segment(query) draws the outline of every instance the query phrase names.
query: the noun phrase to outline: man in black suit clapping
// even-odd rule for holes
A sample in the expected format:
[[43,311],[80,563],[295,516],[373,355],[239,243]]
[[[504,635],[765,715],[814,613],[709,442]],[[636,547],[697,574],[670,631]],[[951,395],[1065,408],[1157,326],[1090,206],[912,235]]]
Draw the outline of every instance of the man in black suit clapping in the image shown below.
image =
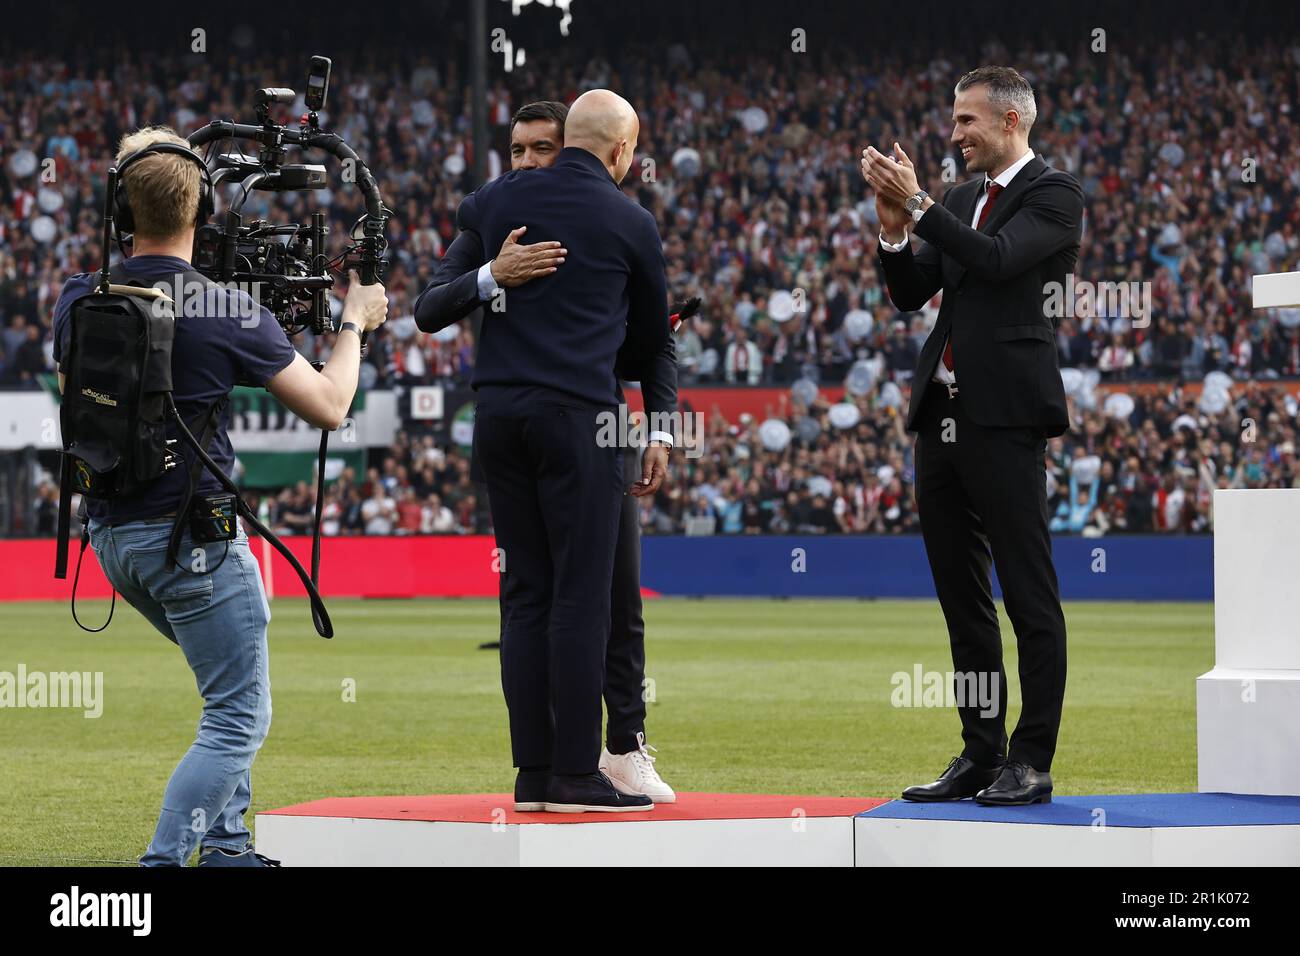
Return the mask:
[[[875,190],[881,229],[879,256],[892,302],[904,313],[919,310],[938,290],[944,292],[938,319],[918,358],[906,426],[915,433],[916,498],[926,550],[950,637],[964,747],[937,781],[904,790],[906,800],[931,801],[971,798],[986,805],[1019,805],[1051,801],[1051,764],[1058,736],[1066,677],[1066,633],[1049,538],[1044,461],[1046,438],[1062,434],[1070,425],[1055,347],[1055,325],[1047,305],[1053,289],[1061,290],[1079,255],[1083,194],[1074,177],[1045,165],[1027,146],[1036,111],[1032,88],[1018,72],[1007,67],[983,67],[965,75],[956,86],[951,140],[975,177],[949,190],[938,203],[920,189],[912,163],[897,143],[889,157],[871,147],[863,151],[862,174]],[[1008,744],[1005,727],[1007,692],[1000,633],[990,580],[990,560],[995,564],[1018,645],[1023,714]],[[915,250],[908,232],[925,243]]]

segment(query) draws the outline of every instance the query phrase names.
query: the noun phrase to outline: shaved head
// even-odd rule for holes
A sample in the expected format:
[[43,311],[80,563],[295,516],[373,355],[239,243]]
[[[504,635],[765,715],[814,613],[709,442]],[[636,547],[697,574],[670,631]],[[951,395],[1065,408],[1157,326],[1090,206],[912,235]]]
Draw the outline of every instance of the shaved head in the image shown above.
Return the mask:
[[639,120],[635,111],[625,99],[609,90],[598,89],[585,92],[571,104],[564,128],[564,146],[583,148],[597,156],[606,167],[616,183],[622,180],[631,164],[639,133]]

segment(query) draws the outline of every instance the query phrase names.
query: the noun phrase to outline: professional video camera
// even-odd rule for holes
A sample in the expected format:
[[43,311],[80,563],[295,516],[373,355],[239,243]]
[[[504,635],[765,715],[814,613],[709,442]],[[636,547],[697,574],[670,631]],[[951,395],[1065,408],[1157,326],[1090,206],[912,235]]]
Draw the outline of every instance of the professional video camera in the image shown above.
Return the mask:
[[[193,450],[184,496],[177,510],[167,551],[168,566],[186,570],[176,559],[186,526],[197,542],[231,541],[237,537],[237,514],[287,560],[304,583],[318,634],[330,638],[334,630],[318,590],[321,520],[328,432],[322,431],[317,468],[317,492],[310,572],[254,513],[231,480],[209,454],[212,437],[227,406],[224,395],[210,406],[200,427],[192,430],[177,409],[173,396],[172,363],[176,302],[161,290],[130,283],[110,265],[110,244],[133,230],[134,218],[118,174],[148,153],[178,153],[203,166],[192,264],[194,270],[213,282],[248,286],[289,335],[310,327],[317,335],[333,327],[327,296],[336,270],[356,269],[363,285],[383,280],[386,223],[392,212],[384,206],[376,181],[358,155],[338,135],[320,130],[317,117],[326,100],[331,60],[313,56],[300,128],[278,125],[271,117],[272,105],[294,103],[297,93],[287,88],[265,88],[256,93],[257,126],[217,120],[188,136],[191,148],[210,147],[204,158],[174,143],[153,144],[108,169],[99,279],[96,289],[72,302],[66,366],[67,398],[59,409],[64,450],[61,467],[55,577],[66,577],[73,493],[106,501],[140,489],[178,464],[172,445],[181,440]],[[326,213],[314,212],[310,227],[243,221],[243,205],[253,189],[281,192],[323,188],[327,180],[325,166],[285,163],[288,147],[329,151],[344,163],[344,178],[358,183],[367,209],[351,229],[352,244],[331,259],[326,252]],[[217,223],[206,222],[222,184],[243,187]],[[223,488],[220,494],[196,494],[196,483],[205,467]],[[257,158],[217,147],[232,139],[258,142]],[[81,556],[90,541],[83,523]],[[166,439],[168,425],[173,424],[179,439]],[[76,582],[73,578],[73,614],[76,619]]]
[[[392,211],[385,207],[375,178],[357,154],[339,135],[319,129],[317,112],[325,106],[332,60],[323,56],[313,56],[305,99],[307,110],[297,128],[276,124],[271,115],[274,104],[293,104],[297,95],[293,89],[272,87],[258,90],[255,96],[256,125],[216,120],[190,134],[187,141],[196,149],[208,147],[205,158],[210,168],[214,192],[224,185],[238,184],[243,188],[215,222],[200,225],[196,232],[192,262],[195,269],[216,282],[255,285],[260,300],[290,335],[308,328],[319,335],[331,327],[328,293],[334,283],[333,270],[343,274],[355,267],[364,285],[382,281],[385,268],[385,225]],[[366,211],[350,229],[351,246],[332,258],[326,254],[326,213],[314,212],[310,224],[273,224],[264,220],[243,221],[243,207],[252,190],[279,192],[321,189],[328,184],[324,165],[285,163],[289,147],[322,150],[341,159],[345,181],[354,181],[363,194]],[[257,142],[257,156],[221,151],[218,146],[233,139]]]

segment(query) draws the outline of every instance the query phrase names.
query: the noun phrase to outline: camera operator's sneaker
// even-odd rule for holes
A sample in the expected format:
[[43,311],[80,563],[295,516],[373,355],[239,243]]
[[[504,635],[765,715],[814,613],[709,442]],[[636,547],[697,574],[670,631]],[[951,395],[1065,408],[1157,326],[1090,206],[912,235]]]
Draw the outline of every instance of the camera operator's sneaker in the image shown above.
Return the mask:
[[624,794],[617,790],[603,773],[597,772],[592,774],[574,775],[552,775],[547,794],[546,811],[565,813],[651,811],[655,806],[647,796],[639,794]]
[[281,861],[273,860],[254,852],[252,846],[241,852],[236,852],[217,847],[202,849],[198,863],[198,867],[281,867]]
[[626,794],[645,794],[655,803],[674,804],[676,797],[675,792],[662,779],[654,767],[655,758],[648,751],[656,749],[645,744],[644,732],[637,734],[638,748],[626,754],[614,755],[603,748],[598,767],[620,792]]

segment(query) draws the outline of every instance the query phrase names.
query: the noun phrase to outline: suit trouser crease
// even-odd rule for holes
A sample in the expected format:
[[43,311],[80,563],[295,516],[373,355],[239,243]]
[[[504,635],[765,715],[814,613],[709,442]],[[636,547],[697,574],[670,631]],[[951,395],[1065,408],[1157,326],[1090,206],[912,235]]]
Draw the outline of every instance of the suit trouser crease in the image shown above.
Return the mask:
[[[1045,440],[1037,429],[985,427],[971,421],[957,400],[932,385],[923,399],[916,449],[916,482],[918,513],[936,590],[949,630],[954,670],[959,675],[974,675],[977,680],[958,685],[958,707],[964,743],[963,755],[983,766],[993,766],[1007,756],[1043,771],[1050,770],[1059,730],[1066,672],[1065,626],[1051,551],[1044,469]],[[989,568],[996,567],[1007,613],[1016,634],[1022,704],[1020,719],[1008,745],[1005,727],[1007,684]],[[996,678],[996,711],[990,714],[985,702],[962,697],[961,688],[986,688]]]
[[[607,725],[606,744],[612,754],[622,754],[637,749],[645,734],[646,703],[645,692],[645,630],[641,589],[641,545],[637,499],[629,495],[623,495],[614,563],[611,597],[611,627],[606,656],[605,701]],[[501,575],[499,597],[501,633],[505,630],[511,578]],[[628,481],[635,473],[638,455],[630,448],[624,455],[624,476]],[[488,496],[487,488],[479,474],[483,495]]]
[[[644,734],[646,712],[645,689],[645,630],[640,583],[641,575],[641,547],[637,498],[623,494],[620,505],[618,536],[614,561],[611,601],[611,628],[606,658],[605,698],[607,714],[606,742],[611,754],[629,753],[638,746],[637,733]],[[628,481],[635,474],[636,454],[630,450],[623,458],[624,477]]]
[[598,446],[597,408],[538,404],[526,412],[505,414],[480,406],[476,421],[480,455],[496,534],[505,562],[502,602],[506,617],[501,640],[502,683],[508,707],[514,765],[549,768],[556,774],[595,773],[600,751],[606,650],[610,629],[612,575],[622,487],[622,469],[618,449]]

